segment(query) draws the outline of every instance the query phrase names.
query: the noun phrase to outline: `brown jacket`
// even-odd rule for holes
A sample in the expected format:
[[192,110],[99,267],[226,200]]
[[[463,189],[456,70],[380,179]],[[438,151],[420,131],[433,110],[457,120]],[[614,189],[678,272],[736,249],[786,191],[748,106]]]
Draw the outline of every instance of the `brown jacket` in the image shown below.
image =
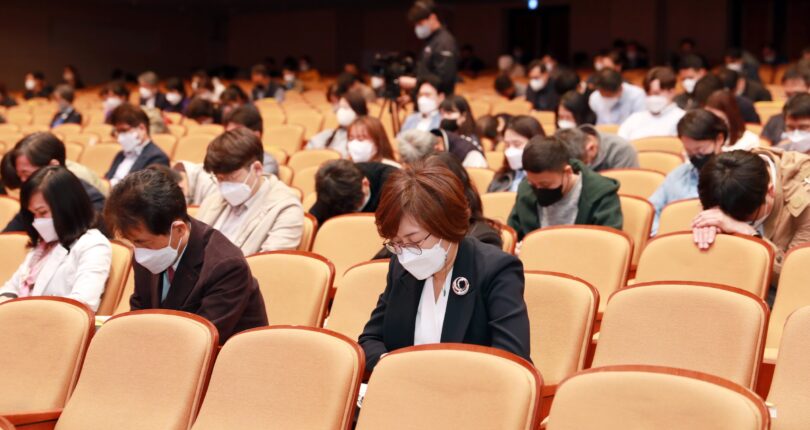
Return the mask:
[[163,274],[154,275],[141,265],[134,263],[135,288],[129,302],[132,310],[149,309],[172,309],[196,314],[210,320],[218,329],[221,343],[240,331],[268,324],[264,302],[257,281],[252,275],[242,252],[220,233],[202,222],[192,219],[189,241],[175,273],[173,281],[165,300],[161,304],[160,295]]
[[765,221],[764,228],[764,238],[773,244],[776,253],[774,271],[776,275],[780,274],[785,253],[795,246],[810,241],[810,180],[810,156],[796,152],[784,151],[774,148],[760,148],[753,151],[758,154],[768,156],[774,163],[776,167],[776,177],[774,204],[773,210]]

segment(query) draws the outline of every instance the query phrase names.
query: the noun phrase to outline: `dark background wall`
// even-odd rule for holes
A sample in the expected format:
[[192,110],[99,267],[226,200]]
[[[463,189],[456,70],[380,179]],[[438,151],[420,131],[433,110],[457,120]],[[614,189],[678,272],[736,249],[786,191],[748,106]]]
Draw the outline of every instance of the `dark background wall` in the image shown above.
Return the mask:
[[[20,89],[24,72],[31,69],[43,70],[53,82],[61,75],[61,67],[69,63],[77,65],[87,83],[105,82],[115,67],[136,73],[150,67],[164,76],[189,74],[194,68],[230,64],[245,68],[269,55],[279,60],[288,55],[310,54],[316,66],[329,74],[348,61],[367,62],[376,51],[415,50],[420,46],[404,16],[410,2],[398,0],[78,0],[3,0],[0,4],[0,82],[7,82],[12,89]],[[775,42],[781,51],[795,57],[810,40],[810,30],[805,22],[810,13],[810,2],[799,0],[540,0],[540,8],[534,15],[527,13],[525,1],[445,1],[441,13],[461,44],[469,42],[489,65],[517,39],[529,37],[538,51],[551,47],[567,52],[562,54],[569,61],[576,52],[590,55],[609,46],[615,38],[634,39],[647,47],[653,60],[663,61],[683,36],[696,39],[699,51],[716,62],[730,44],[740,45],[758,54],[763,43]]]

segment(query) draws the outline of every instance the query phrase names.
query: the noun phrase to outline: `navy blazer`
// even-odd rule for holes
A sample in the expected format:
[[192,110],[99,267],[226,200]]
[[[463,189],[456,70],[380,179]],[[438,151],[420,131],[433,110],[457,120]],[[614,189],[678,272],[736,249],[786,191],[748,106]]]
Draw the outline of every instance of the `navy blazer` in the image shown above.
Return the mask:
[[[463,277],[469,281],[469,291],[461,296],[450,290],[441,337],[441,343],[463,343],[489,346],[510,352],[530,361],[530,333],[528,313],[524,298],[524,281],[523,266],[521,261],[495,247],[470,238],[465,238],[460,243],[452,275],[453,280]],[[382,354],[413,345],[417,311],[424,282],[416,279],[400,265],[395,256],[390,263],[386,287],[359,338],[359,342],[365,352],[367,372],[373,370]]]
[[[169,166],[169,157],[156,145],[150,141],[149,141],[131,168],[129,173],[137,172],[144,169],[153,164],[157,164]],[[112,179],[115,174],[118,167],[124,159],[124,151],[119,151],[116,155],[110,168],[105,175],[106,180]]]
[[[162,110],[164,110],[171,105],[168,102],[164,93],[158,92],[155,96],[155,108]],[[142,98],[138,101],[141,106],[145,106],[147,100]]]
[[64,112],[57,112],[54,116],[51,122],[51,127],[55,127],[62,124],[82,124],[82,115],[77,111],[73,108],[71,108]]

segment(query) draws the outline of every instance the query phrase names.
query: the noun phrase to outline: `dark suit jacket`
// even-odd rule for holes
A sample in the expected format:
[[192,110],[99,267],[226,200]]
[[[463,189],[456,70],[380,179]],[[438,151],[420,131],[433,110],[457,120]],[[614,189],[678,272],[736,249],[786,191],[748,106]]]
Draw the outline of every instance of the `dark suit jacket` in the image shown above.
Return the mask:
[[[160,148],[150,141],[144,148],[140,155],[136,160],[129,173],[137,172],[144,169],[153,164],[159,164],[169,166],[169,158]],[[125,158],[123,151],[120,151],[115,157],[111,166],[105,176],[106,179],[111,179],[115,174],[118,167]]]
[[[166,98],[164,93],[158,92],[155,96],[155,108],[162,110],[166,109],[170,105]],[[147,100],[141,98],[139,102],[140,106],[145,106]]]
[[199,221],[192,219],[189,241],[175,273],[173,281],[165,300],[161,304],[160,293],[163,274],[154,275],[136,262],[133,263],[135,280],[134,292],[130,299],[131,310],[150,309],[170,309],[194,313],[211,321],[218,328],[221,344],[238,332],[268,324],[264,302],[257,280],[253,277],[242,252],[218,231]]
[[[370,187],[370,199],[360,211],[366,213],[371,213],[375,212],[379,203],[381,191],[390,174],[398,168],[379,162],[356,163],[356,165],[363,174],[369,181]],[[342,215],[342,213],[338,213],[319,200],[309,209],[309,213],[316,217],[319,225],[323,225],[324,222],[335,216]]]
[[51,128],[62,124],[82,124],[82,116],[79,112],[72,108],[70,110],[63,112],[57,112],[54,116],[51,122]]
[[[523,298],[524,286],[523,264],[517,258],[494,247],[466,237],[460,243],[452,275],[453,279],[464,277],[470,282],[469,293],[460,296],[450,291],[441,338],[441,342],[474,344],[493,347],[514,353],[530,361],[530,335],[527,308]],[[378,303],[359,338],[359,342],[365,353],[367,370],[371,371],[376,365],[382,354],[413,345],[416,316],[424,281],[418,281],[400,265],[397,258],[391,258],[386,288],[379,298]]]

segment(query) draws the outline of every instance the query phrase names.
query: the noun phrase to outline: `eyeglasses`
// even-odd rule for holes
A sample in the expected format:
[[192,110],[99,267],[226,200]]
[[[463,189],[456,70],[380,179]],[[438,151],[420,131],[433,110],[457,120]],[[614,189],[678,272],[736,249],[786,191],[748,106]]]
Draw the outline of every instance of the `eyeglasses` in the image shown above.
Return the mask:
[[401,255],[404,249],[416,255],[421,255],[422,251],[421,244],[429,238],[432,235],[429,233],[426,237],[421,240],[417,242],[399,244],[391,241],[387,241],[383,243],[384,247],[394,255]]

